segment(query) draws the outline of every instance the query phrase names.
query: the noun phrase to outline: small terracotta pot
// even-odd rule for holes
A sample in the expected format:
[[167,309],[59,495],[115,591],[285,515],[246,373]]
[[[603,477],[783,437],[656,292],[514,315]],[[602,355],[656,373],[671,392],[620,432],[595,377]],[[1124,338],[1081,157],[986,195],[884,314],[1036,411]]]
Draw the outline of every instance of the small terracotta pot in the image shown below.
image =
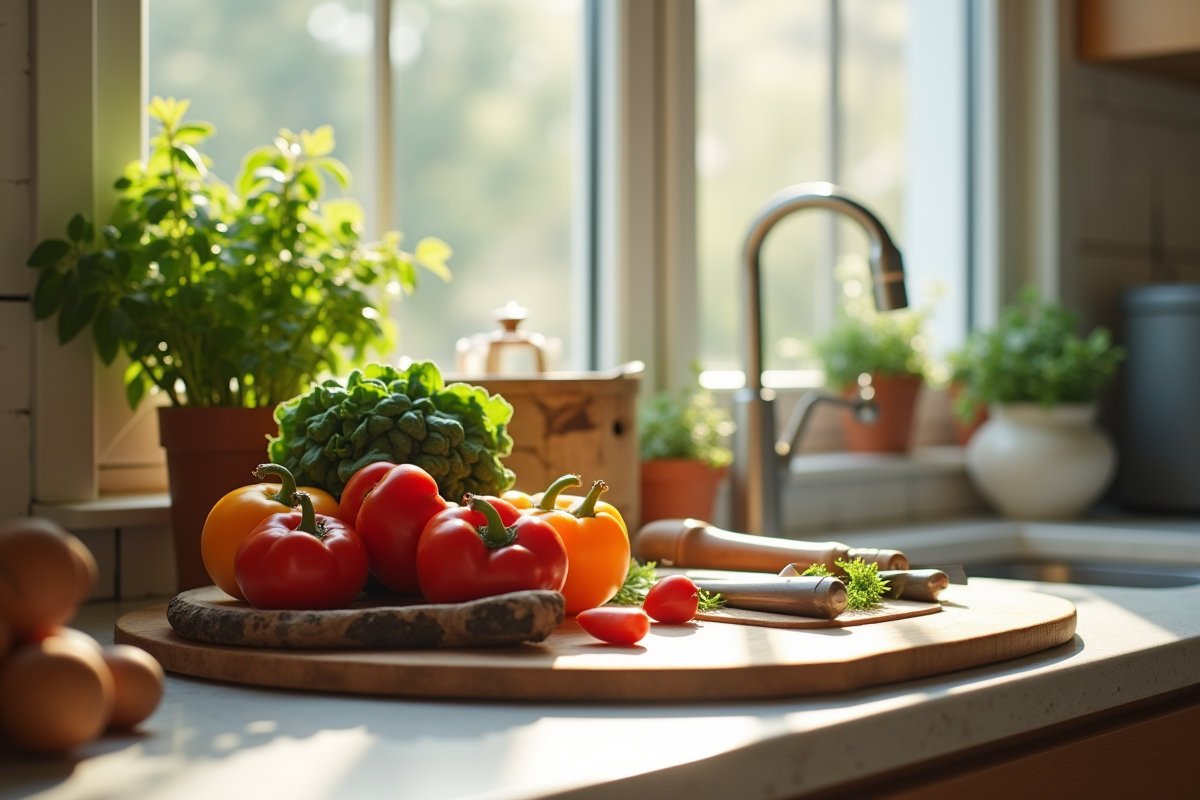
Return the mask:
[[713,467],[698,461],[683,459],[659,459],[641,462],[641,524],[661,519],[693,518],[707,521],[711,519],[717,486],[727,471],[727,467]]
[[970,421],[964,423],[956,413],[957,399],[965,387],[961,382],[952,382],[947,389],[948,398],[951,406],[951,418],[956,441],[959,446],[965,447],[975,432],[988,418],[988,412],[986,407],[981,405],[976,407]]
[[167,452],[173,534],[175,545],[178,590],[183,590],[212,584],[201,557],[200,538],[207,515],[215,503],[229,491],[257,481],[252,474],[256,467],[268,460],[266,436],[278,431],[271,408],[207,407],[159,407],[160,442]]
[[[885,376],[873,375],[871,386],[875,389],[874,400],[880,411],[879,417],[873,424],[859,423],[848,409],[841,413],[842,432],[848,449],[853,452],[904,452],[908,450],[912,431],[917,399],[923,382],[922,377],[909,375],[899,376]],[[845,398],[854,395],[857,390],[853,386],[844,392]]]

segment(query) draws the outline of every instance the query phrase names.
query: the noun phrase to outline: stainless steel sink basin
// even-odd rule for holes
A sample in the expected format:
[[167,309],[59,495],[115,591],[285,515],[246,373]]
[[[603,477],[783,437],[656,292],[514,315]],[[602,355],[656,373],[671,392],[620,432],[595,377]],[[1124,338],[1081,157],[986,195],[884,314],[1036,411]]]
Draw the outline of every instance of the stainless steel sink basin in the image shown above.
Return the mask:
[[1200,568],[1181,565],[1122,564],[1098,562],[1040,561],[1014,559],[970,566],[966,569],[968,576],[1062,583],[1143,588],[1164,588],[1188,586],[1200,584]]

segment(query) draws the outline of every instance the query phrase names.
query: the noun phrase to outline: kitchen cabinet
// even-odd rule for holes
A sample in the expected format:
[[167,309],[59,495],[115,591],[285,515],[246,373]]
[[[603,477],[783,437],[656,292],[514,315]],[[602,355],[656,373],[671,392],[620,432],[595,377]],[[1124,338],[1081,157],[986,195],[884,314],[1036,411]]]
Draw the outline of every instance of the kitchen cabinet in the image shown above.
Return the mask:
[[1106,63],[1146,73],[1200,85],[1200,4],[1192,0],[1078,0],[1078,55],[1085,61]]

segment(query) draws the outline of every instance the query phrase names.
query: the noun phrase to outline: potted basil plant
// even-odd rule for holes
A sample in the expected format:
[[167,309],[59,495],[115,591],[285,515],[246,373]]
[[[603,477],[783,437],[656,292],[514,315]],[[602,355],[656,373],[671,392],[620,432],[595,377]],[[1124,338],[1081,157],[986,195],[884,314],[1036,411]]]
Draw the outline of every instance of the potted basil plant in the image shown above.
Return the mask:
[[728,413],[717,406],[711,392],[695,388],[687,388],[676,394],[664,392],[651,397],[640,406],[638,416],[641,469],[641,520],[643,524],[658,519],[691,518],[706,520],[711,519],[716,489],[732,461],[732,452],[721,442],[733,433],[734,425]]
[[859,394],[875,403],[880,411],[878,417],[873,423],[861,422],[848,410],[841,414],[841,429],[848,449],[857,452],[904,452],[909,448],[917,400],[924,381],[925,357],[918,346],[924,315],[913,311],[876,312],[873,308],[850,307],[846,315],[815,343],[815,351],[823,365],[827,385],[847,398]]
[[1113,377],[1125,351],[1113,344],[1108,331],[1100,326],[1085,336],[1077,335],[1078,318],[1057,303],[1043,303],[1034,290],[1025,290],[1019,302],[1005,309],[996,328],[972,335],[959,358],[965,394],[960,403],[987,406],[990,415],[968,443],[966,455],[967,472],[983,496],[1005,516],[1017,518],[1063,519],[1077,516],[1101,495],[1115,474],[1116,452],[1109,438],[1095,426],[1100,391]]
[[448,246],[436,239],[424,239],[411,254],[400,249],[400,233],[388,232],[380,242],[361,241],[363,210],[353,199],[323,199],[327,179],[346,189],[351,181],[346,166],[331,156],[336,141],[329,125],[296,134],[284,129],[272,143],[248,152],[232,185],[217,180],[199,147],[215,132],[211,124],[185,119],[189,101],[154,98],[148,113],[158,126],[147,161],[131,163],[115,183],[120,198],[109,222],[99,228],[81,214],[69,220],[66,238],[41,241],[27,261],[40,272],[32,304],[37,320],[56,316],[59,341],[68,342],[90,326],[98,355],[106,365],[125,357],[126,401],[135,408],[152,388],[170,403],[159,409],[161,440],[167,451],[180,588],[209,582],[200,557],[199,538],[208,510],[225,493],[247,482],[255,465],[266,460],[267,436],[275,431],[275,405],[300,393],[317,376],[363,360],[368,348],[387,353],[394,337],[384,301],[388,292],[410,294],[416,289],[418,265],[448,280]]

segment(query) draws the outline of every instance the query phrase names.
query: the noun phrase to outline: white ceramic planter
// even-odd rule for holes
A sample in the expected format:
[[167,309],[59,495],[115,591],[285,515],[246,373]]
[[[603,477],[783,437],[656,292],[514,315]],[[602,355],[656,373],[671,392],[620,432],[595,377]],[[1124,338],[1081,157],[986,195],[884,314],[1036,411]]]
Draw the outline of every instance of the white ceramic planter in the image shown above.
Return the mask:
[[979,492],[1001,513],[1009,518],[1062,519],[1075,517],[1098,499],[1114,476],[1116,461],[1115,449],[1106,434],[1095,427],[1096,405],[1061,405],[1047,409],[1040,404],[993,404],[988,421],[972,436],[966,450],[966,464],[968,473]]

